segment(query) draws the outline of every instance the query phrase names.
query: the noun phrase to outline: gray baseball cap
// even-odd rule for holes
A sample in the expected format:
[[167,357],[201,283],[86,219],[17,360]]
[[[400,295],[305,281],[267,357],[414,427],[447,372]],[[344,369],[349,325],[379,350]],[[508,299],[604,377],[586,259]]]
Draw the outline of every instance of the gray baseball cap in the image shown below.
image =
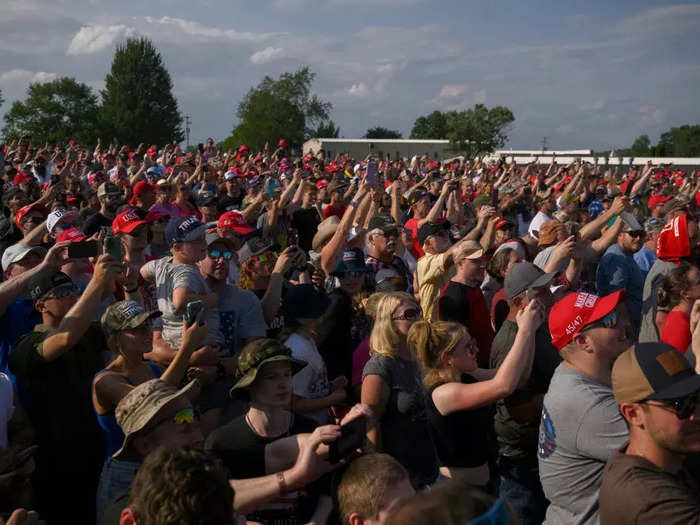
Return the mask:
[[504,286],[507,297],[511,299],[528,290],[549,285],[557,275],[557,272],[545,272],[537,266],[529,262],[522,262],[515,265],[506,276],[504,282]]

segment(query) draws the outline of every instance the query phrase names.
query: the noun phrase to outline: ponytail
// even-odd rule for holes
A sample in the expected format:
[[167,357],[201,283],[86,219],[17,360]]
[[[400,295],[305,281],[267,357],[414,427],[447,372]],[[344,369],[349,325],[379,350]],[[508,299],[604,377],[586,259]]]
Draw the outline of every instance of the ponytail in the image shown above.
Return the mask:
[[442,321],[433,322],[426,320],[421,320],[414,323],[409,330],[407,340],[414,352],[423,369],[424,375],[423,380],[424,386],[429,387],[439,381],[444,371],[442,356],[454,352],[458,343],[467,333],[466,329],[461,324]]

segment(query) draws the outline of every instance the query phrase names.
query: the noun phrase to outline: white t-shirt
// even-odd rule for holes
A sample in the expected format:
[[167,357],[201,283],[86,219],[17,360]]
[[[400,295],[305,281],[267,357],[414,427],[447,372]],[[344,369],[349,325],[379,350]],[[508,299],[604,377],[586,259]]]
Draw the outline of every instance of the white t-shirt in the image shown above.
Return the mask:
[[[293,357],[304,361],[308,364],[293,377],[293,393],[300,397],[316,399],[330,396],[330,384],[325,363],[313,341],[295,333],[290,336],[284,343],[292,352]],[[323,409],[312,413],[303,414],[313,419],[320,425],[327,424],[329,419],[327,410]]]
[[9,378],[5,373],[0,373],[0,450],[8,447],[8,434],[7,432],[8,424],[14,413],[13,392],[13,388]]

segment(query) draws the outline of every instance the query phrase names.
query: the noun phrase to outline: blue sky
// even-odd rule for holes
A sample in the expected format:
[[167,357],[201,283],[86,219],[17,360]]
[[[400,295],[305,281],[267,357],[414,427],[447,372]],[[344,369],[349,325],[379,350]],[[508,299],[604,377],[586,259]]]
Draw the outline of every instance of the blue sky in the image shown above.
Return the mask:
[[416,117],[435,110],[462,109],[478,103],[509,106],[516,116],[507,148],[537,148],[545,135],[551,148],[603,148],[628,146],[642,132],[656,141],[660,132],[677,125],[700,123],[700,4],[645,1],[590,2],[365,0],[169,0],[109,2],[102,0],[5,0],[0,11],[0,86],[6,101],[0,112],[6,111],[13,100],[24,97],[28,83],[69,75],[100,90],[116,44],[128,36],[145,35],[152,39],[164,57],[182,113],[192,115],[192,143],[210,136],[220,140],[231,133],[237,103],[247,90],[267,75],[275,76],[307,64],[317,75],[313,91],[335,105],[331,115],[345,137],[360,137],[367,128],[379,125],[399,130],[407,136]]

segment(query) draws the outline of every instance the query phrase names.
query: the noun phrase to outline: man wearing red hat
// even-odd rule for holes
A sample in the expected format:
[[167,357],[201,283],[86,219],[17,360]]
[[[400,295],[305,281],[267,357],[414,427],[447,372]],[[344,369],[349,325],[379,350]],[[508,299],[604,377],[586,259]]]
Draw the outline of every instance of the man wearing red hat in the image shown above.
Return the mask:
[[605,463],[628,438],[628,430],[617,408],[611,385],[611,373],[614,360],[631,345],[627,335],[630,326],[625,305],[625,292],[620,290],[604,297],[582,292],[571,293],[555,304],[550,311],[549,326],[553,345],[558,349],[563,360],[555,371],[544,399],[538,446],[539,475],[544,492],[550,503],[546,516],[545,524],[598,524],[598,494]]
[[146,212],[149,210],[151,206],[155,204],[155,188],[145,180],[140,180],[133,186],[133,195],[130,201],[130,204]]

